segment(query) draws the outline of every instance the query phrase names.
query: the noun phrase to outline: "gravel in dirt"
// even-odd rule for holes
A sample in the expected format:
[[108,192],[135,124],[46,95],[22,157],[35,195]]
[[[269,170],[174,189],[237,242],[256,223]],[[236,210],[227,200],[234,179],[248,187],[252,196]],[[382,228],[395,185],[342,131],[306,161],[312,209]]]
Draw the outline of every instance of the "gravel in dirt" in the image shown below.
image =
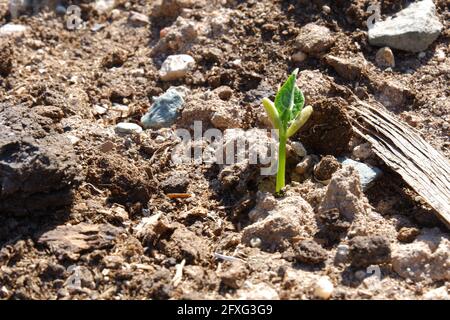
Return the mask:
[[[0,6],[0,299],[441,299],[448,297],[449,267],[449,233],[425,202],[374,155],[371,147],[356,135],[351,124],[354,95],[368,104],[377,105],[411,126],[446,157],[450,157],[448,84],[450,65],[448,45],[448,4],[444,0],[420,1],[429,8],[419,14],[431,18],[410,25],[413,29],[433,24],[431,32],[417,34],[417,41],[407,41],[417,48],[398,48],[411,33],[388,35],[396,42],[373,45],[367,23],[370,0],[302,1],[267,0],[255,1],[156,0],[116,1],[67,0],[63,5],[79,5],[83,22],[75,31],[67,28],[64,6],[43,8],[34,12],[28,5],[19,10],[17,19],[11,16],[4,0]],[[274,99],[278,87],[295,68],[299,68],[297,83],[314,112],[302,130],[289,140],[285,194],[274,198],[275,178],[260,171],[271,164],[251,164],[246,158],[252,152],[268,155],[277,140],[266,131],[273,128],[260,102],[263,97]],[[178,128],[194,136],[194,121],[203,121],[201,133],[222,133],[217,137],[208,136],[187,143],[188,150],[212,151],[214,144],[220,142],[236,151],[234,164],[178,162],[171,156],[179,151]],[[342,157],[378,168],[383,172],[369,188],[361,187],[362,174],[350,166],[337,167]],[[407,8],[409,0],[380,2],[382,20]],[[192,57],[179,67],[164,62],[171,56]],[[366,267],[380,268],[382,278],[368,274]],[[234,148],[240,142],[245,142],[245,150]],[[324,178],[331,179],[328,185],[316,181]],[[128,132],[117,134],[117,125]]]

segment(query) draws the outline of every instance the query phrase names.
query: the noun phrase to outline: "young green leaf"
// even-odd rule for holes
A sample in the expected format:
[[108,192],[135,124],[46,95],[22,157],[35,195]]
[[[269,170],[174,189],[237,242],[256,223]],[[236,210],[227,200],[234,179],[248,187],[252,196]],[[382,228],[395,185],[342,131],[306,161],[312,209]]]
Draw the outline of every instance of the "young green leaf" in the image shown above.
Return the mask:
[[313,109],[311,106],[307,106],[299,113],[297,117],[292,123],[288,129],[286,133],[288,138],[292,136],[304,125],[311,115],[313,111]]
[[301,128],[310,116],[313,110],[311,106],[303,108],[305,101],[303,94],[296,84],[296,79],[298,72],[297,68],[288,78],[286,82],[278,90],[274,103],[267,98],[262,99],[263,105],[274,127],[279,130],[278,135],[279,139],[278,166],[276,181],[276,193],[279,193],[285,185],[286,150],[287,140]]
[[304,96],[300,89],[295,84],[294,101],[294,106],[292,112],[292,116],[290,120],[292,120],[296,118],[300,113],[301,112],[305,102]]
[[276,108],[271,100],[267,98],[263,98],[262,102],[266,112],[271,122],[275,129],[280,129],[281,127],[281,121],[279,117],[279,114]]
[[289,122],[292,118],[292,111],[294,107],[296,95],[296,76],[298,72],[297,68],[289,77],[287,80],[279,90],[276,96],[275,101],[275,106],[279,114],[282,124],[284,130],[286,130]]

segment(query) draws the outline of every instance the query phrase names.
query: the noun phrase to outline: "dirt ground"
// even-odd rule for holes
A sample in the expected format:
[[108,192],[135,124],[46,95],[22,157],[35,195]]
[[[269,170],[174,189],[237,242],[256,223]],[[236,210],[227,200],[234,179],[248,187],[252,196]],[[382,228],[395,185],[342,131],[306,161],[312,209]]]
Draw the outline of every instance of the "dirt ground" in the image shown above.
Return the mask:
[[[64,17],[53,10],[43,10],[36,14],[24,13],[12,22],[30,27],[20,38],[0,37],[0,267],[0,299],[320,299],[318,288],[324,279],[334,284],[330,299],[412,299],[447,298],[450,287],[450,233],[421,198],[372,153],[357,156],[363,142],[353,133],[347,108],[350,101],[340,88],[344,86],[368,103],[380,101],[388,110],[420,132],[426,141],[450,159],[450,88],[449,8],[446,0],[435,1],[440,21],[445,25],[440,37],[421,55],[394,50],[395,68],[382,70],[374,60],[378,49],[368,44],[366,22],[371,1],[247,0],[172,0],[159,7],[157,0],[117,0],[113,11],[98,12],[91,1],[65,1],[80,6],[85,25],[77,30],[67,30]],[[178,128],[190,128],[197,116],[209,120],[212,113],[225,113],[221,128],[268,128],[260,102],[264,96],[273,97],[277,87],[295,67],[300,69],[299,82],[308,103],[318,112],[292,141],[302,141],[312,164],[300,171],[295,153],[289,152],[286,194],[281,198],[272,197],[274,178],[261,176],[257,165],[174,164],[170,156],[176,142],[169,133]],[[140,134],[117,135],[113,127],[119,122],[139,123],[156,98],[173,85],[190,88],[182,114],[171,128],[145,130]],[[300,28],[311,22],[330,29],[333,39],[324,53],[312,53],[301,63],[291,59],[299,50],[296,41]],[[197,64],[183,79],[163,83],[158,72],[167,55],[189,53]],[[351,168],[342,168],[334,157],[347,156],[379,167],[384,174],[367,190],[361,190],[358,174]],[[362,59],[354,74],[339,72],[325,56]],[[396,13],[407,1],[383,1],[382,14]],[[0,0],[0,26],[11,21],[6,0]],[[148,15],[149,23],[130,19],[132,11]],[[190,194],[188,198],[169,198],[172,193]],[[317,181],[332,179],[328,186]],[[321,166],[311,167],[322,158]]]

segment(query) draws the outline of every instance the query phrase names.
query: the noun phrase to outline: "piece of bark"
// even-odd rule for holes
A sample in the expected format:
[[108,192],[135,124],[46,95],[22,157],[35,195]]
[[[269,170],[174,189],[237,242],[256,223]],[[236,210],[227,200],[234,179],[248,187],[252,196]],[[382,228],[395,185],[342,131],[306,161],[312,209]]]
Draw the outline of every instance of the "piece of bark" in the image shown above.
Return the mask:
[[436,212],[439,218],[450,228],[450,164],[446,157],[435,149],[421,137],[418,132],[406,124],[398,120],[382,108],[376,108],[358,99],[356,104],[348,107],[356,113],[357,117],[352,119],[356,132],[371,144],[375,153],[393,170],[399,174],[409,186],[419,194]]
[[76,225],[65,225],[59,226],[52,230],[48,231],[40,236],[38,240],[39,243],[47,245],[60,259],[67,258],[74,260],[77,260],[81,254],[92,251],[96,249],[102,249],[110,247],[114,245],[114,241],[119,234],[124,231],[123,229],[107,224],[96,224],[80,223]]

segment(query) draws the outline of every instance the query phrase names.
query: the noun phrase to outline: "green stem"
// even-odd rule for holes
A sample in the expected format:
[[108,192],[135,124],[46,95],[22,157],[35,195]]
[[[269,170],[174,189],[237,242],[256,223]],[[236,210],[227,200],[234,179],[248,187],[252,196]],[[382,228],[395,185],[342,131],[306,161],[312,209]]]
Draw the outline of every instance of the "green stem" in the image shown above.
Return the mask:
[[279,145],[278,164],[278,168],[276,182],[276,193],[279,193],[281,190],[285,185],[285,177],[286,155],[286,149],[287,137],[285,132],[281,132],[281,130],[280,129],[279,136]]

